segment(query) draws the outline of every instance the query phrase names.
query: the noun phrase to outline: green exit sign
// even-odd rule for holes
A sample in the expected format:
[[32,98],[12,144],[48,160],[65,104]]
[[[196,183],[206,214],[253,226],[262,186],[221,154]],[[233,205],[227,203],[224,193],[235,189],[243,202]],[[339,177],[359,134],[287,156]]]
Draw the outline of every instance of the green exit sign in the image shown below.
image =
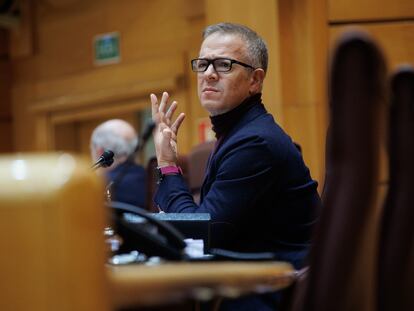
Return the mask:
[[118,31],[110,33],[98,35],[94,37],[94,46],[95,56],[94,63],[97,65],[111,64],[120,62],[120,40]]

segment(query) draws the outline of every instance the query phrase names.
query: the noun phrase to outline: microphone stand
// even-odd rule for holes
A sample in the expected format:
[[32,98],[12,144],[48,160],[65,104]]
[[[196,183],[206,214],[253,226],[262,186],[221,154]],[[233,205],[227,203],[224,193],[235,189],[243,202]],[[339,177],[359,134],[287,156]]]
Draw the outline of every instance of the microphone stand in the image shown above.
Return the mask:
[[[106,226],[103,233],[105,238],[105,242],[109,248],[108,250],[111,254],[115,252],[119,249],[121,242],[122,244],[122,239],[115,233],[111,226]],[[108,167],[112,165],[114,161],[114,155],[113,151],[109,150],[105,150],[99,158],[98,161],[91,166],[91,170],[95,171],[99,168],[104,167]],[[108,184],[105,190],[105,197],[108,203],[112,202],[111,201],[111,193],[110,188],[113,182]]]
[[108,203],[110,203],[112,200],[112,186],[114,182],[115,181],[110,181],[106,187],[105,188],[105,196]]

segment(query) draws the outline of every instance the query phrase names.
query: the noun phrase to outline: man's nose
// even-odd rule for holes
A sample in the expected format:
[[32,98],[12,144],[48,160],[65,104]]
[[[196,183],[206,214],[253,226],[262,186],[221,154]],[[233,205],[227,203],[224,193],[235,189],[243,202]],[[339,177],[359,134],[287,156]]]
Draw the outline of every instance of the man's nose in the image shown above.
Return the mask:
[[217,76],[217,73],[213,65],[213,63],[210,63],[207,68],[204,72],[204,76],[210,79],[213,77],[214,78],[218,77]]

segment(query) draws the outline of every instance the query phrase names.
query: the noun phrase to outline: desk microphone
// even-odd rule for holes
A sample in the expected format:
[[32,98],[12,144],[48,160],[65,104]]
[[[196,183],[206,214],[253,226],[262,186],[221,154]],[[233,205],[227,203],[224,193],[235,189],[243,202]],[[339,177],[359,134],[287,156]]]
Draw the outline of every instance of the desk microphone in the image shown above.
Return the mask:
[[100,167],[108,167],[112,165],[114,161],[114,152],[108,149],[104,151],[95,164],[93,164],[91,168],[94,170]]

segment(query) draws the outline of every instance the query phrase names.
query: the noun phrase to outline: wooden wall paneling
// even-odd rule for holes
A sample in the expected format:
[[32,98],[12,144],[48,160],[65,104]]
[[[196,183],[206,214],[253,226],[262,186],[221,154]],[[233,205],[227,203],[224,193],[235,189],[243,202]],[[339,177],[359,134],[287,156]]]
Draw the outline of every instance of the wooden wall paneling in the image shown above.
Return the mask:
[[399,19],[414,18],[414,1],[410,0],[328,0],[329,14],[329,21],[334,23],[339,22],[363,21],[374,20]]
[[149,92],[158,92],[165,89],[168,90],[175,88],[177,80],[171,77],[170,79],[165,79],[140,83],[134,83],[116,88],[106,88],[96,91],[87,93],[70,95],[59,96],[54,98],[37,100],[31,108],[32,111],[39,112],[56,112],[74,109],[87,108],[95,105],[110,104],[114,102],[126,102],[136,100],[137,98],[149,96]]
[[324,174],[325,142],[327,123],[327,94],[326,83],[327,79],[328,37],[327,10],[326,3],[321,1],[281,0],[279,4],[279,16],[281,68],[282,99],[285,118],[284,127],[294,140],[302,146],[305,160],[311,171],[313,177],[320,182],[320,191],[323,184]]
[[[0,121],[5,122],[10,121],[11,115],[10,95],[11,79],[11,73],[10,64],[6,56],[0,56]],[[0,40],[0,44],[2,43]]]
[[9,152],[13,151],[13,136],[12,127],[11,104],[10,87],[11,89],[11,69],[9,59],[9,53],[8,49],[9,45],[8,34],[6,30],[0,29],[0,143],[0,153],[5,152]]
[[[189,64],[187,71],[188,71],[189,83],[190,87],[189,88],[188,100],[191,104],[189,108],[190,119],[187,115],[185,122],[190,124],[192,135],[191,134],[192,147],[200,143],[198,131],[199,131],[199,125],[201,121],[209,118],[209,114],[201,105],[199,100],[197,87],[198,83],[197,74],[193,73]],[[193,49],[190,53],[189,59],[197,58],[199,54],[199,46]]]
[[318,181],[319,185],[318,190],[322,191],[323,187],[325,167],[324,168],[325,151],[324,147],[326,135],[322,132],[326,128],[326,124],[318,123],[321,115],[326,115],[326,107],[321,105],[311,105],[305,106],[293,105],[284,107],[285,121],[285,128],[292,140],[300,145],[302,149],[302,154],[306,164],[309,168],[314,179]]
[[[194,131],[191,126],[191,120],[187,120],[182,123],[180,128],[179,133],[177,140],[179,150],[178,151],[180,155],[186,154],[190,151],[192,146],[193,146],[192,141],[192,136],[194,135]],[[180,105],[179,112],[175,112],[177,117],[180,112],[184,112],[186,115],[189,114],[191,115],[190,108],[190,103],[188,100],[188,91],[184,88],[180,88],[170,94],[172,99],[177,101]]]
[[[414,64],[414,21],[408,21],[406,22],[393,22],[369,24],[354,24],[351,26],[358,26],[367,32],[375,38],[384,51],[390,71],[393,70],[397,66],[403,63],[409,63]],[[343,25],[339,26],[330,27],[330,40],[333,42],[340,34],[349,29],[349,25]]]
[[[174,55],[174,60],[171,56],[170,62],[181,66],[180,70],[170,71],[170,75],[174,74],[177,82],[175,90],[170,94],[173,100],[177,100],[179,106],[176,114],[186,112],[186,119],[180,130],[179,140],[181,153],[186,152],[196,143],[194,134],[195,129],[192,125],[194,119],[193,115],[194,107],[199,108],[196,85],[189,81],[194,77],[190,69],[190,60],[198,55],[198,50],[201,39],[201,32],[205,25],[203,1],[176,0],[167,2],[158,0],[150,2],[131,2],[130,8],[119,7],[113,2],[111,11],[118,11],[118,14],[112,14],[110,22],[127,28],[135,24],[135,32],[124,31],[128,45],[124,47],[126,59],[137,57],[154,57],[154,65],[159,65],[159,59],[165,58],[165,53]],[[146,12],[138,19],[134,11],[140,11]],[[155,89],[151,91],[160,96],[163,90]],[[194,46],[197,46],[197,54],[193,55]],[[177,19],[171,19],[172,14],[176,15]],[[158,27],[147,27],[154,24]],[[161,67],[168,68],[165,64]],[[173,96],[179,96],[179,100]]]
[[131,91],[138,90],[145,90],[150,91],[150,88],[160,83],[164,80],[171,80],[182,74],[183,70],[183,65],[180,53],[167,56],[140,60],[136,63],[113,65],[92,70],[80,73],[76,75],[63,76],[59,78],[48,80],[37,80],[33,81],[35,88],[35,96],[36,100],[41,100],[60,96],[64,98],[68,96],[76,95],[80,96],[84,94],[102,92],[125,88],[125,93],[129,88]]
[[[189,89],[188,100],[190,104],[189,107],[189,116],[186,116],[185,122],[190,124],[192,134],[191,138],[192,142],[192,147],[199,143],[198,130],[199,123],[203,120],[209,117],[208,113],[201,105],[199,100],[197,87],[198,83],[197,74],[192,72],[189,64],[187,70]],[[198,45],[192,49],[187,57],[189,59],[197,58],[199,54],[199,49],[200,45]],[[200,40],[199,40],[201,45],[201,39]],[[199,37],[201,38],[201,33]]]
[[77,122],[72,122],[74,123],[69,123],[61,124],[54,126],[53,130],[54,134],[54,140],[53,144],[56,151],[75,152],[79,149],[78,145],[77,136]]
[[9,53],[9,32],[5,29],[1,29],[0,27],[0,54],[1,58],[3,58],[8,57]]
[[163,0],[141,1],[129,0],[122,3],[118,1],[107,1],[107,25],[108,29],[117,29],[123,36],[121,49],[123,61],[128,62],[150,57],[162,57],[165,55],[182,53],[187,47],[187,37],[193,31],[188,22],[189,12],[193,7],[197,11],[193,14],[199,14],[200,6],[199,1],[185,0],[173,0],[167,1]]
[[129,112],[127,113],[122,113],[118,115],[114,114],[110,114],[109,117],[97,117],[92,119],[78,120],[76,118],[72,121],[57,123],[52,123],[54,135],[54,149],[58,151],[63,151],[81,154],[91,161],[90,156],[90,138],[93,131],[99,124],[110,119],[117,118],[122,119],[130,123],[135,129],[139,129],[139,121],[135,112]]
[[[128,0],[122,2],[100,1],[58,3],[54,2],[36,2],[36,7],[34,11],[36,35],[36,54],[25,58],[18,58],[13,65],[13,74],[15,78],[13,86],[13,112],[16,116],[16,145],[18,150],[39,148],[43,150],[50,147],[49,139],[32,137],[39,131],[29,131],[25,137],[26,128],[41,128],[45,130],[50,127],[35,125],[34,116],[52,112],[49,116],[48,122],[58,120],[55,111],[78,110],[79,106],[88,106],[107,96],[105,102],[112,102],[120,98],[112,98],[111,92],[115,90],[125,92],[123,100],[136,98],[134,94],[130,97],[131,93],[139,92],[141,97],[145,88],[145,98],[152,92],[162,92],[157,86],[167,80],[182,80],[184,69],[182,55],[186,50],[193,32],[199,32],[199,29],[192,27],[192,19],[202,16],[204,6],[185,0],[141,2]],[[94,35],[112,31],[119,31],[121,38],[121,64],[94,68],[92,54],[92,39]],[[41,116],[40,124],[44,124],[45,116]],[[195,7],[197,13],[192,13],[191,7]]]
[[197,73],[192,72],[190,63],[192,59],[199,57],[199,52],[202,41],[202,32],[205,27],[204,3],[200,1],[200,5],[195,8],[195,15],[191,15],[190,11],[187,12],[187,20],[190,25],[190,27],[195,30],[189,34],[187,51],[183,54],[185,60],[184,65],[185,69],[184,71],[185,79],[187,86],[187,94],[186,99],[188,103],[187,108],[186,120],[184,122],[188,124],[189,134],[189,138],[191,141],[191,147],[192,147],[200,143],[198,132],[198,127],[200,120],[208,118],[208,113],[201,105],[198,97],[197,78]]
[[52,114],[51,119],[52,124],[58,125],[58,124],[74,122],[79,121],[86,121],[100,119],[108,119],[119,115],[124,113],[124,115],[134,113],[148,108],[149,104],[147,99],[142,97],[135,100],[127,101],[118,101],[110,102],[106,105],[102,105],[97,107],[86,107],[79,109],[71,109],[66,111],[62,111],[56,112]]
[[19,0],[20,14],[20,18],[19,25],[15,28],[10,29],[10,44],[9,49],[11,58],[15,59],[32,56],[35,51],[35,9],[35,5],[34,0]]
[[[11,116],[10,94],[11,80],[11,73],[10,64],[6,57],[0,57],[0,118],[4,120],[10,118]],[[1,40],[0,43],[1,45]]]
[[73,4],[62,6],[55,5],[47,1],[36,1],[36,14],[35,19],[36,37],[36,55],[19,66],[17,73],[19,80],[26,80],[28,67],[32,67],[35,70],[29,78],[34,81],[52,79],[84,72],[94,69],[93,56],[93,39],[94,35],[107,31],[105,27],[107,19],[105,8],[107,1],[77,1]]
[[230,0],[226,1],[214,0],[206,0],[206,25],[221,22],[234,22],[243,24],[250,27],[263,37],[267,44],[269,55],[269,66],[263,89],[263,100],[267,108],[277,119],[283,125],[283,115],[281,91],[280,57],[278,11],[278,5],[276,0]]
[[[83,94],[68,95],[44,100],[37,101],[30,110],[42,118],[42,114],[47,114],[51,123],[56,125],[62,123],[74,122],[84,120],[90,120],[103,117],[110,118],[121,113],[130,113],[139,111],[150,107],[149,98],[149,93],[164,90],[171,90],[175,88],[177,81],[173,78],[142,83],[136,83],[129,85],[116,88],[111,88]],[[54,148],[54,144],[44,144],[40,138],[38,148],[42,149],[46,147],[49,150]],[[43,130],[53,130],[53,127],[42,127]],[[43,133],[37,135],[46,136],[49,134]]]
[[13,150],[13,137],[11,128],[11,124],[10,120],[6,119],[6,120],[0,118],[0,153],[11,153]]
[[[110,102],[106,105],[102,107],[87,107],[80,109],[70,109],[66,111],[59,111],[51,114],[49,118],[50,124],[48,128],[42,130],[56,132],[60,127],[60,136],[53,135],[55,143],[48,146],[52,150],[60,147],[64,149],[82,153],[89,153],[89,141],[90,135],[93,129],[88,130],[86,134],[82,125],[91,124],[93,127],[106,120],[114,118],[121,118],[129,122],[137,128],[139,124],[136,117],[137,112],[147,108],[149,104],[147,99],[142,98],[141,100],[122,102]],[[57,144],[58,140],[62,143]]]
[[[122,115],[124,119],[131,118],[127,121],[135,120],[133,124],[138,128],[138,124],[136,120],[136,112],[150,108],[149,93],[150,91],[158,90],[159,94],[163,90],[172,91],[177,89],[177,82],[173,79],[169,79],[156,82],[150,82],[151,87],[149,91],[148,85],[132,88],[121,88],[106,90],[100,92],[77,96],[66,96],[64,101],[59,98],[39,102],[33,106],[32,112],[38,121],[37,144],[37,148],[41,150],[52,150],[56,149],[71,150],[84,153],[90,138],[78,133],[80,124],[90,122],[118,117]],[[71,128],[76,124],[77,128]]]
[[[162,71],[173,68],[170,72],[174,73],[171,78],[160,79],[151,81],[141,81],[131,82],[118,87],[106,87],[88,92],[79,92],[72,95],[69,93],[63,93],[64,95],[53,98],[44,99],[37,101],[33,107],[33,111],[53,112],[50,119],[54,123],[91,119],[100,116],[104,116],[110,118],[112,114],[117,114],[121,112],[127,112],[138,111],[149,107],[149,101],[147,98],[150,92],[154,92],[162,90],[169,90],[175,88],[177,71],[181,69],[177,62],[169,62],[164,58],[159,62],[166,65]],[[94,81],[93,73],[82,79],[71,78],[75,85],[81,86],[84,81],[91,79]],[[60,86],[68,88],[72,84],[61,81],[55,81],[51,83],[57,85],[56,89],[52,87],[54,93]],[[134,76],[133,69],[124,67],[119,76]],[[42,80],[36,90],[50,90]],[[142,69],[153,68],[148,62],[139,67]],[[135,99],[146,98],[138,104]],[[111,76],[117,76],[116,70]],[[152,70],[157,74],[157,70]],[[110,75],[109,70],[106,74]],[[104,78],[100,77],[98,81]]]
[[[15,84],[13,78],[13,84],[11,87],[11,100],[13,123],[14,145],[16,151],[29,151],[38,150],[36,141],[37,139],[36,120],[35,116],[28,111],[27,107],[32,103],[34,90],[32,84],[25,84],[19,85]],[[43,151],[47,149],[39,149]]]
[[[91,120],[87,120],[78,122],[77,131],[78,138],[76,139],[80,142],[79,148],[77,151],[82,154],[88,157],[92,163],[92,159],[90,157],[90,140],[93,130],[101,123],[107,120],[109,118],[96,118],[98,119]],[[122,114],[122,116],[116,116],[122,119],[124,119]]]
[[[53,125],[51,122],[49,114],[39,114],[34,117],[35,122],[34,125],[35,129],[34,140],[29,150],[44,151],[48,151],[55,150],[55,133]],[[30,137],[28,130],[26,134],[25,132],[26,137]]]
[[[65,102],[69,105],[57,107],[57,109],[51,109],[52,115],[52,122],[54,123],[75,121],[77,120],[92,119],[98,116],[105,116],[109,117],[113,113],[126,112],[145,109],[148,103],[144,102],[137,102],[138,95],[136,98],[126,99],[121,98],[117,99],[106,98],[106,96],[102,102],[96,100],[96,97],[93,102],[86,101],[88,102],[75,101],[78,97],[72,97],[71,101]],[[55,101],[49,101],[47,106],[35,106],[33,111],[45,111],[45,107],[48,107],[55,102],[59,102],[59,98]],[[91,103],[88,105],[85,103]]]
[[[153,67],[159,66],[157,59],[174,54],[180,54],[185,47],[187,34],[191,30],[183,17],[183,8],[190,6],[192,1],[184,0],[162,1],[162,0],[146,2],[142,1],[126,0],[128,1],[89,1],[89,3],[78,2],[72,6],[63,6],[58,9],[42,3],[38,5],[38,42],[39,50],[34,60],[37,70],[35,78],[39,80],[43,80],[97,70],[105,68],[96,68],[93,63],[93,37],[98,34],[116,31],[120,33],[120,39],[121,63],[115,67],[139,62],[144,59],[151,59]],[[134,72],[140,76],[147,74],[138,70]],[[25,68],[21,68],[22,78],[26,75]],[[115,66],[105,67],[112,71]],[[80,8],[75,9],[75,5]]]

